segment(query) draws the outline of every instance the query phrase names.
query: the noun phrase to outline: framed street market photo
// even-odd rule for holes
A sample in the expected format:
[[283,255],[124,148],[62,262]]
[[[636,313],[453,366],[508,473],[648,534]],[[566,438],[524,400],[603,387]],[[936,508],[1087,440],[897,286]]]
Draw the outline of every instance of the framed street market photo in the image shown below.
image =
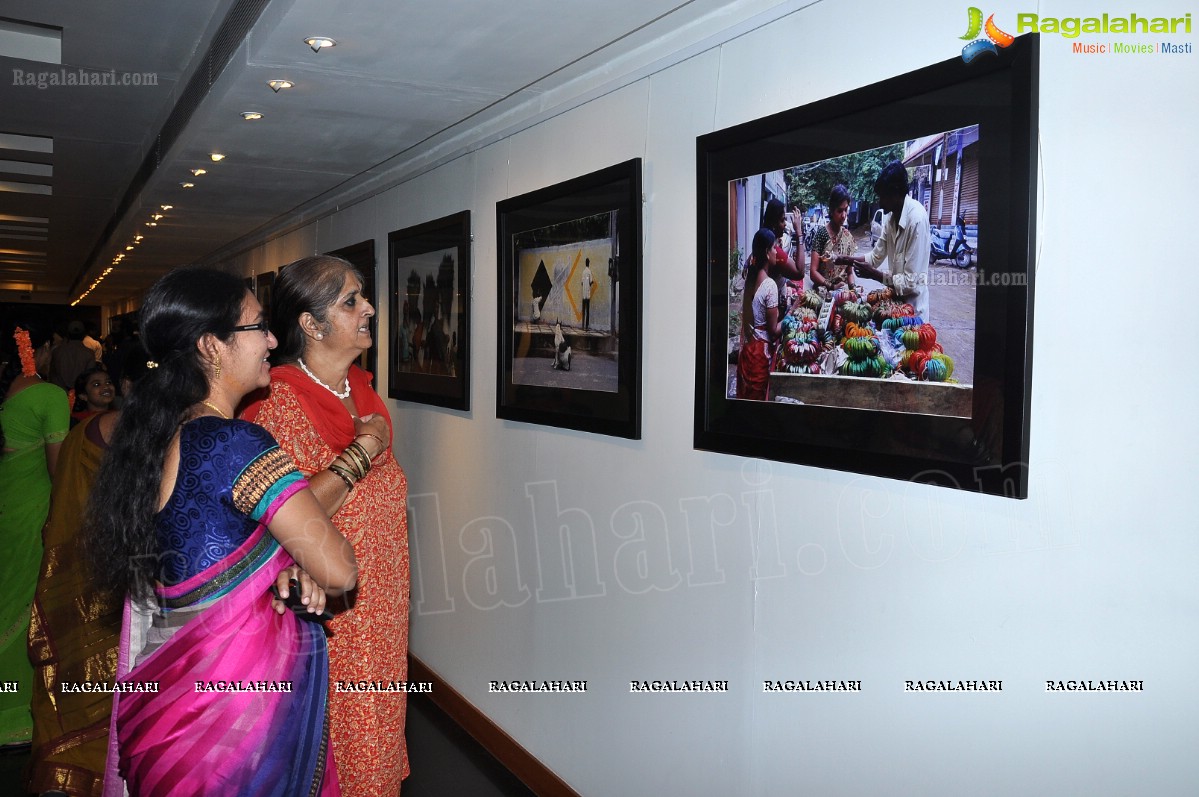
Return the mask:
[[698,296],[694,442],[695,448],[938,485],[1014,498],[1027,497],[1036,191],[1038,38],[1024,35],[996,53],[971,59],[957,58],[827,99],[700,137],[697,141]]

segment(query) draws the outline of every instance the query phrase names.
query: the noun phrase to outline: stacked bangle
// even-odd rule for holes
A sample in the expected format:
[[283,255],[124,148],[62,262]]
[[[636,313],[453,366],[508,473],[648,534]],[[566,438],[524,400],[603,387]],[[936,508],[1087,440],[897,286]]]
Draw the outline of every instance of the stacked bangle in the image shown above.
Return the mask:
[[388,448],[388,443],[379,436],[369,432],[365,432],[359,435],[359,437],[365,436],[372,438],[376,440],[380,443],[380,454]]
[[372,466],[371,457],[361,443],[354,439],[341,454],[333,460],[328,469],[340,477],[349,489],[353,489],[354,485],[368,474]]

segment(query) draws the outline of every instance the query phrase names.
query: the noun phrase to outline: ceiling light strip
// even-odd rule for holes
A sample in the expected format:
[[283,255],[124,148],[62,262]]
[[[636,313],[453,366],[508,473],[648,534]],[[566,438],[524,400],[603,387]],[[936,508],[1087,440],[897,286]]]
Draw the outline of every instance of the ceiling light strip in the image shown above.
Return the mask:
[[32,163],[21,161],[6,160],[0,159],[0,172],[12,174],[18,174],[34,176],[49,177],[53,176],[53,168],[51,164]]
[[58,65],[62,63],[62,29],[14,20],[0,19],[0,56]]
[[51,186],[43,184],[7,181],[0,180],[0,192],[23,193],[45,195],[52,195],[52,190]]
[[53,154],[53,139],[49,137],[14,134],[0,132],[0,149],[36,152]]
[[0,213],[0,222],[11,222],[40,225],[49,227],[49,217],[40,217],[22,216]]

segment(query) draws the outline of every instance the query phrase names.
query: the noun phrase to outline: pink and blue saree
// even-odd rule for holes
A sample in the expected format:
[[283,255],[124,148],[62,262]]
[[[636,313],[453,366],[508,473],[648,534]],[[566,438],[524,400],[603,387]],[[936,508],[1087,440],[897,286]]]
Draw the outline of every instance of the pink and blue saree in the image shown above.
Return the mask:
[[340,795],[328,734],[328,657],[323,628],[289,612],[281,616],[272,609],[270,589],[280,571],[294,563],[265,527],[282,503],[307,484],[267,431],[242,421],[202,417],[181,427],[181,460],[175,490],[156,520],[161,557],[157,607],[146,613],[127,601],[121,643],[106,795],[121,793],[121,780],[111,776],[116,766],[131,795],[322,795]]

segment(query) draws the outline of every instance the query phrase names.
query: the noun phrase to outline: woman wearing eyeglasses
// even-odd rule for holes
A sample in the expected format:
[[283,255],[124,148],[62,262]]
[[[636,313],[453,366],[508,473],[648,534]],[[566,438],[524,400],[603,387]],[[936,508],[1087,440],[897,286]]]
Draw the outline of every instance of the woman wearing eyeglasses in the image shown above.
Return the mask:
[[[406,506],[407,481],[391,450],[392,430],[386,407],[371,384],[371,375],[353,364],[372,344],[371,326],[375,310],[362,292],[363,278],[347,261],[331,256],[312,256],[285,266],[275,283],[272,304],[272,328],[281,343],[274,354],[269,398],[248,407],[243,416],[269,429],[310,480],[312,489],[341,533],[352,543],[362,573],[353,605],[329,623],[335,635],[329,640],[331,678],[335,682],[405,682],[409,600],[409,560]],[[332,694],[332,734],[343,792],[352,797],[396,796],[408,768],[404,737],[406,702],[403,691]]]
[[[96,577],[126,600],[113,708],[114,722],[104,794],[161,795],[340,794],[327,734],[328,660],[324,629],[314,619],[323,612],[327,595],[336,596],[356,586],[357,568],[351,547],[332,525],[291,459],[262,427],[233,418],[234,409],[246,394],[269,383],[268,353],[277,344],[264,323],[261,307],[239,278],[216,270],[189,268],[168,273],[151,288],[140,311],[142,338],[151,366],[125,407],[89,501],[86,534]],[[300,604],[289,611],[271,590],[283,598]]]

